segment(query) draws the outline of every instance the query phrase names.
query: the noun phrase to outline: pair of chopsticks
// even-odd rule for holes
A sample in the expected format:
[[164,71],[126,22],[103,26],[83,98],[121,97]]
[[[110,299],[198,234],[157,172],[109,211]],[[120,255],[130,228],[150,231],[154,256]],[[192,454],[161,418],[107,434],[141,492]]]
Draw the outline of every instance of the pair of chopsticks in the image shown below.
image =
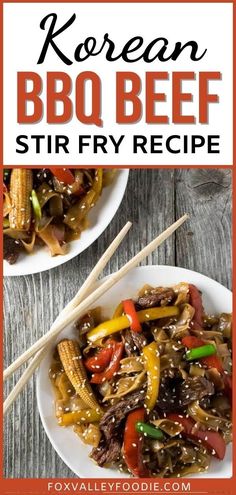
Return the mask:
[[[89,293],[92,287],[114,253],[122,241],[132,225],[131,222],[128,222],[113,241],[90,273],[88,277],[73,299],[69,302],[56,319],[49,331],[48,334],[57,329],[58,324],[65,316],[67,314],[78,306]],[[5,415],[10,407],[16,399],[42,361],[48,351],[48,347],[46,346],[39,350],[35,355],[17,383],[4,402],[3,409],[3,414]],[[4,380],[10,377],[19,366],[16,360],[10,367],[5,370],[3,376]],[[22,363],[28,360],[27,356]]]
[[91,306],[107,291],[130,271],[142,261],[158,247],[169,237],[187,220],[188,216],[185,214],[152,241],[116,272],[111,275],[94,290],[93,287],[99,276],[118,247],[129,230],[132,224],[129,221],[123,228],[102,256],[74,298],[68,304],[59,315],[48,332],[35,343],[12,363],[3,373],[3,379],[5,380],[11,376],[20,366],[34,356],[29,365],[5,401],[3,407],[3,413],[5,415],[45,356],[48,350],[48,344],[52,343],[55,339],[65,327],[74,322],[90,309]]

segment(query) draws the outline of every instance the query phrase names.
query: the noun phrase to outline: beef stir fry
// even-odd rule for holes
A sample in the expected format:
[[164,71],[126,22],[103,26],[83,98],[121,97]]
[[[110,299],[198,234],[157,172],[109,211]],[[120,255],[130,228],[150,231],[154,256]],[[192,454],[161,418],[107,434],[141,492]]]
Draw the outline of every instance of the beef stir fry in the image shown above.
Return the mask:
[[4,180],[3,191],[4,199],[3,212],[4,218],[3,222],[4,228],[4,258],[11,264],[16,262],[21,252],[32,253],[36,245],[47,245],[51,255],[64,255],[67,251],[69,242],[80,237],[81,232],[89,226],[87,216],[90,210],[96,203],[104,188],[112,179],[112,171],[105,171],[101,169],[68,169],[55,167],[50,169],[39,169],[19,168],[4,171]]
[[113,467],[136,477],[178,477],[207,471],[212,458],[223,461],[227,445],[231,440],[232,367],[231,350],[231,314],[206,315],[203,308],[201,292],[195,286],[187,283],[181,283],[171,288],[145,286],[135,300],[125,300],[118,305],[111,321],[102,321],[99,308],[92,310],[77,323],[78,338],[73,340],[64,339],[57,345],[49,373],[56,396],[55,403],[56,417],[60,426],[73,426],[75,432],[83,442],[93,447],[90,457],[101,467]]

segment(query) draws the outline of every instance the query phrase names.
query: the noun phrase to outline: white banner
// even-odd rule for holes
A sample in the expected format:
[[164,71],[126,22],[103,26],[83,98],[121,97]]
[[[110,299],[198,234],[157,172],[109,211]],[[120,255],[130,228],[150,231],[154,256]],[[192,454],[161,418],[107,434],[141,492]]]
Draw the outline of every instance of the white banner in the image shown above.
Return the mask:
[[232,3],[141,3],[137,4],[121,3],[108,4],[100,3],[4,3],[4,165],[44,165],[48,164],[95,165],[232,165]]

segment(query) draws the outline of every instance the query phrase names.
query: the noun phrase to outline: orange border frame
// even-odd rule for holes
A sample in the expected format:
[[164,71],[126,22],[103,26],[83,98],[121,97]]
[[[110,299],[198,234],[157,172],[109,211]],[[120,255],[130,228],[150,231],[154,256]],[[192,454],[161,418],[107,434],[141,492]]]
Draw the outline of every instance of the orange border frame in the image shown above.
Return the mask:
[[[25,495],[41,495],[51,493],[55,495],[56,493],[63,494],[81,493],[77,491],[62,491],[58,492],[54,491],[49,492],[47,486],[47,482],[70,482],[74,479],[3,479],[3,452],[0,448],[0,479],[1,495],[8,495],[20,494]],[[191,491],[185,493],[189,495],[193,494],[198,495],[201,493],[207,495],[233,495],[236,486],[235,465],[236,446],[234,440],[233,451],[233,477],[228,479],[188,479],[191,485]],[[3,3],[21,3],[19,0],[0,0],[0,53],[1,75],[3,74]],[[195,165],[189,166],[140,166],[131,167],[134,168],[193,168],[199,167],[204,168],[224,168],[224,166]],[[3,116],[1,111],[0,132],[0,170],[2,175],[3,167]],[[233,18],[234,28],[236,25],[236,0],[206,0],[210,3],[229,3],[233,4]],[[236,174],[234,167],[236,148],[234,144],[233,149],[233,164],[226,167],[232,170],[233,174],[233,192],[236,187]],[[147,492],[135,491],[136,494],[146,493],[149,495],[156,493],[184,493],[179,491],[173,491],[164,492],[163,487],[163,480],[157,480],[160,484],[160,492],[155,492],[151,491]],[[233,194],[233,254],[235,243],[235,228],[236,194]],[[179,2],[178,0],[164,0],[163,3],[206,3],[205,0],[183,0]],[[88,3],[128,3],[126,0],[105,0],[101,1],[97,0],[83,0]],[[149,0],[149,2],[145,2],[145,0],[129,0],[130,3],[162,3],[158,0]],[[0,98],[1,110],[3,103],[3,82],[2,77],[0,79]],[[90,483],[94,486],[96,482],[98,487],[100,482],[105,480],[83,479],[84,483]],[[41,0],[41,3],[58,3],[65,2],[65,0]],[[236,116],[236,102],[234,98],[233,137],[234,137],[235,122]],[[233,403],[234,419],[234,423],[236,423],[236,398],[234,393]],[[105,495],[112,492],[96,491],[97,495]],[[233,261],[233,285],[235,279],[236,269]],[[1,283],[0,288],[0,297],[2,302],[3,296],[3,288]],[[33,0],[26,0],[22,3],[40,3]],[[71,3],[82,3],[82,0],[70,0]],[[1,421],[1,438],[3,438],[3,422]],[[236,43],[236,33],[234,29],[234,38],[233,42],[235,47]],[[1,303],[0,314],[0,318],[4,317]],[[236,81],[235,72],[235,62],[233,72],[234,82]],[[1,386],[0,392],[0,396],[3,401],[3,391]],[[235,314],[236,306],[235,297],[233,307]],[[80,492],[86,494],[95,492],[89,490],[86,492]],[[123,168],[131,168],[129,165],[122,165]],[[179,479],[168,480],[178,482],[183,479]],[[2,278],[2,265],[1,263],[0,275]],[[0,195],[1,207],[2,205],[2,193]],[[3,366],[1,359],[0,367],[2,371]],[[233,339],[236,346],[236,334]],[[1,255],[2,253],[2,238],[1,240]],[[137,483],[145,480],[135,480]],[[107,482],[115,480],[106,479]],[[2,347],[1,349],[1,355],[3,358]],[[233,57],[234,59],[235,49],[233,51]],[[232,380],[235,382],[235,375]],[[1,411],[1,418],[2,420],[2,409]]]

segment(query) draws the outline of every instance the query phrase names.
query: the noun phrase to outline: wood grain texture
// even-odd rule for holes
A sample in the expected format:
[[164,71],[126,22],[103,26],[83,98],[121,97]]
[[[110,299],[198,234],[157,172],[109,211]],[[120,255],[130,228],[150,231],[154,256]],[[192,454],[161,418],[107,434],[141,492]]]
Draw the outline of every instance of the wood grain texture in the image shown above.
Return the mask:
[[[133,228],[106,269],[105,275],[115,270],[128,260],[143,246],[185,212],[189,213],[191,219],[180,230],[147,259],[146,263],[176,265],[195,270],[210,276],[231,289],[231,171],[227,169],[215,169],[183,169],[175,170],[167,169],[131,170],[127,189],[122,203],[117,214],[102,236],[81,255],[53,270],[31,276],[4,279],[4,317],[5,325],[4,344],[5,350],[4,367],[10,364],[14,359],[47,331],[58,313],[73,296],[103,252],[127,220],[133,221]],[[39,418],[36,401],[35,377],[30,382],[9,412],[5,420],[4,437],[5,461],[5,478],[74,477],[73,473],[69,470],[55,452],[45,434]],[[9,393],[21,373],[21,369],[5,384],[5,394]]]

